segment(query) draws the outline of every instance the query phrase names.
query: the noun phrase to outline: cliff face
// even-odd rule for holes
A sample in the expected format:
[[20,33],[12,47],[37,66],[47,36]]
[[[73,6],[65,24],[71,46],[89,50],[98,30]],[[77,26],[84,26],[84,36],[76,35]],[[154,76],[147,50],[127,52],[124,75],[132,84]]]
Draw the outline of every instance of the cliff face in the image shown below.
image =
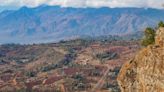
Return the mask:
[[148,47],[143,49],[130,61],[123,65],[123,66],[118,76],[117,80],[122,92],[164,92],[164,28],[159,28],[157,31],[156,36],[155,45],[148,46]]

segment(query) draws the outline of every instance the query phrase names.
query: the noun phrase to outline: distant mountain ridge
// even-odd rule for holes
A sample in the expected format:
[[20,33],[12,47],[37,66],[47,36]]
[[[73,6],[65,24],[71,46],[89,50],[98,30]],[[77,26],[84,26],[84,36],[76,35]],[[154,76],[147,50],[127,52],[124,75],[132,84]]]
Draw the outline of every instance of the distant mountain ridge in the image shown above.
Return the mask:
[[8,11],[4,11],[0,13],[0,43],[38,43],[51,42],[58,41],[64,39],[69,39],[81,37],[86,36],[97,37],[95,36],[116,35],[124,35],[132,33],[139,31],[142,31],[145,27],[150,26],[155,26],[160,20],[164,20],[164,10],[151,9],[137,8],[109,8],[105,7],[99,8],[65,8],[58,6],[51,6],[44,5],[34,8],[23,7],[18,10]]

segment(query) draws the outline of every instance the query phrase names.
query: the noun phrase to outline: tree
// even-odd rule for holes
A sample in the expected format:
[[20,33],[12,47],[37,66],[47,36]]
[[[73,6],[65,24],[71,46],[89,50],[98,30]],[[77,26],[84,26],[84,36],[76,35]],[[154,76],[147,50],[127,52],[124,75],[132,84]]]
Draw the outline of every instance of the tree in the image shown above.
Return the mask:
[[158,29],[160,27],[164,27],[164,22],[162,21],[161,20],[158,24]]
[[27,73],[26,71],[26,76],[31,77],[35,77],[36,76],[36,72],[32,71],[28,71]]
[[145,29],[144,33],[144,37],[141,42],[141,43],[143,46],[147,46],[155,43],[155,33],[154,29],[153,29],[149,27]]

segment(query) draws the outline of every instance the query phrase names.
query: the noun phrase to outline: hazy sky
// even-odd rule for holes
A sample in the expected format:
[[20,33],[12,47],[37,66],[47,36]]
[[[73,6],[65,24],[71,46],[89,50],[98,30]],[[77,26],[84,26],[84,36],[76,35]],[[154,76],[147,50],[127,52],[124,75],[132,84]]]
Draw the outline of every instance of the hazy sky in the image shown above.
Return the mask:
[[69,7],[67,6],[72,7],[103,7],[101,6],[110,7],[143,7],[148,8],[146,7],[153,8],[162,8],[162,4],[164,4],[164,0],[0,0],[0,9],[11,9],[18,8],[22,6],[35,7],[42,4],[55,5],[60,5],[64,7]]

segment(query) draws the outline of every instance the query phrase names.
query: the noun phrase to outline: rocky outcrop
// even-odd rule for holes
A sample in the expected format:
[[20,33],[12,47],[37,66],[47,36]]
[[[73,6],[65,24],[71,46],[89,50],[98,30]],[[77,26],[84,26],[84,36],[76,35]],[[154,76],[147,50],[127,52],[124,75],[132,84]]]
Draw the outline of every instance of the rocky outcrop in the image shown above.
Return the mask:
[[156,33],[155,44],[155,45],[148,46],[148,47],[143,49],[131,60],[125,64],[123,65],[122,69],[121,69],[117,79],[122,92],[164,92],[164,28],[159,28]]

